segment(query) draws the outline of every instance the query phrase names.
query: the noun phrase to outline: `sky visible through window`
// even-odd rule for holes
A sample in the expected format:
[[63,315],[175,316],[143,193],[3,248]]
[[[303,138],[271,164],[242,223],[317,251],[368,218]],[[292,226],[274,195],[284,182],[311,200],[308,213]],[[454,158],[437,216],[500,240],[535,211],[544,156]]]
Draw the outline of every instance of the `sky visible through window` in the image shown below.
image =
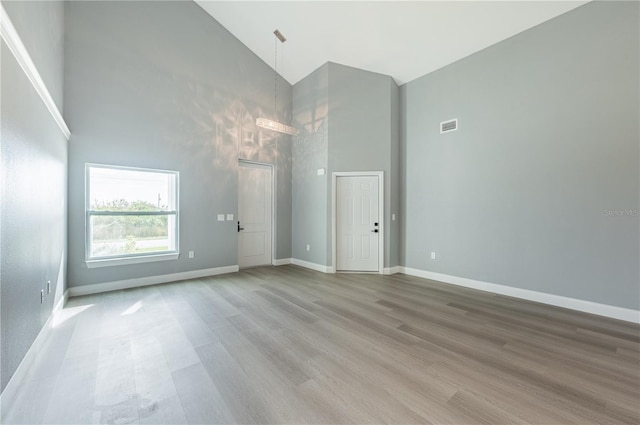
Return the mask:
[[118,200],[124,200],[130,202],[142,201],[163,209],[174,209],[175,206],[170,205],[170,180],[174,176],[165,173],[131,170],[99,168],[92,167],[90,171],[90,203],[92,208],[101,205],[109,205]]

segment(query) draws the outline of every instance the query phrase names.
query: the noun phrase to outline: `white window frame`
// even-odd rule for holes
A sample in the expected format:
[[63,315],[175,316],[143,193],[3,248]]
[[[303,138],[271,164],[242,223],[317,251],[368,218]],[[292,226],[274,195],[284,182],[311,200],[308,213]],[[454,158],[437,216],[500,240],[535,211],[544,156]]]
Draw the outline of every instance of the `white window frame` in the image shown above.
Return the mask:
[[[85,262],[88,268],[93,268],[152,262],[174,260],[178,259],[180,254],[179,249],[179,171],[120,166],[90,163],[85,163]],[[171,174],[175,176],[174,182],[175,186],[170,194],[175,194],[175,210],[164,212],[151,211],[147,212],[138,212],[134,213],[116,212],[112,214],[102,211],[98,213],[90,209],[90,170],[93,168],[102,168],[116,170],[120,170],[150,172],[166,174]],[[165,251],[156,253],[130,254],[100,257],[90,257],[91,236],[91,217],[100,215],[175,215],[175,227],[174,232],[169,231],[169,237],[175,236],[175,250]]]

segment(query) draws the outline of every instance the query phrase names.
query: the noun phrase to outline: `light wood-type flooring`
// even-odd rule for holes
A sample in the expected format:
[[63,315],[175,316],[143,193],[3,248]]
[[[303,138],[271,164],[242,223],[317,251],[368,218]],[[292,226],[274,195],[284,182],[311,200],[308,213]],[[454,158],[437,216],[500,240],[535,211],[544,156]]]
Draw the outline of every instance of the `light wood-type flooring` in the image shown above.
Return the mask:
[[370,424],[638,424],[640,420],[640,331],[637,325],[401,275],[324,274],[293,266],[255,268],[232,274],[70,299],[10,410],[3,412],[2,423],[113,424]]

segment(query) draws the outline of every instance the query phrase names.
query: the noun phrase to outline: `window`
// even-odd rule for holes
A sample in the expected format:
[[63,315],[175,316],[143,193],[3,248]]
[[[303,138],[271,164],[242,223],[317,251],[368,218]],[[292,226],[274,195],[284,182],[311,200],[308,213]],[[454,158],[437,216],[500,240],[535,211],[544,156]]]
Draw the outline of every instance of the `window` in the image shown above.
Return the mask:
[[86,164],[86,259],[88,267],[94,267],[173,259],[178,258],[178,172],[158,170]]

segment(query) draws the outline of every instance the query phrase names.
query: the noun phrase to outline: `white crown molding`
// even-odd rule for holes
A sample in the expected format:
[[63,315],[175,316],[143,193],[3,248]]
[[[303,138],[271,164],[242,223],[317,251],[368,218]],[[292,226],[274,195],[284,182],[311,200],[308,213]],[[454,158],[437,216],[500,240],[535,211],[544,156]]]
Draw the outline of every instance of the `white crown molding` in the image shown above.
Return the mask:
[[634,323],[640,323],[640,311],[582,300],[573,298],[513,287],[454,276],[422,270],[405,267],[401,267],[403,273],[409,275],[488,292],[541,303],[616,319]]
[[240,270],[238,265],[229,266],[205,269],[154,276],[115,281],[81,286],[77,286],[69,288],[71,297],[86,295],[146,286],[177,281],[190,279],[194,279],[211,276],[236,272]]
[[28,52],[11,21],[1,2],[0,4],[0,34],[3,39],[21,67],[29,80],[49,111],[54,120],[64,135],[69,141],[71,133],[52,97],[38,71]]
[[45,342],[49,337],[51,333],[51,329],[54,327],[56,315],[60,313],[67,301],[69,296],[68,288],[53,309],[51,314],[38,334],[20,363],[0,396],[0,412],[8,412],[10,407],[15,401],[21,386],[28,372],[33,365],[39,353],[43,350]]

